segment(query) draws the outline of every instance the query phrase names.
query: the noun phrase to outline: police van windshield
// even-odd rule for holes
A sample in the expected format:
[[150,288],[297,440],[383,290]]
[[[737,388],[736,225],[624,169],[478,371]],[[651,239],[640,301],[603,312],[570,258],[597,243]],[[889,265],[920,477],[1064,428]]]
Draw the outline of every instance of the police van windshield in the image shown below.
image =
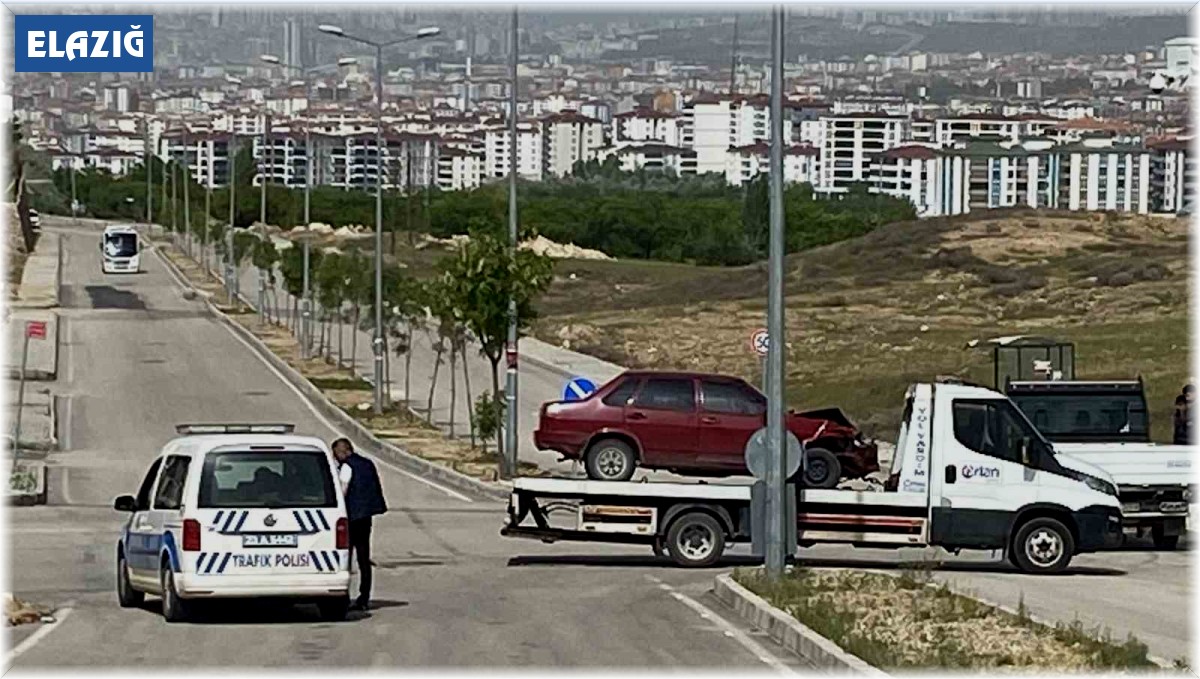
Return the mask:
[[106,255],[114,257],[129,257],[137,254],[137,235],[130,233],[111,233],[104,236],[104,251]]
[[222,452],[209,454],[205,460],[199,491],[199,508],[299,508],[336,507],[337,501],[328,459],[324,452],[264,452]]
[[1042,434],[1048,439],[1064,441],[1082,437],[1110,436],[1115,440],[1148,436],[1148,423],[1142,400],[1136,395],[1111,394],[1103,396],[1075,394],[1026,394],[1014,395],[1012,399]]

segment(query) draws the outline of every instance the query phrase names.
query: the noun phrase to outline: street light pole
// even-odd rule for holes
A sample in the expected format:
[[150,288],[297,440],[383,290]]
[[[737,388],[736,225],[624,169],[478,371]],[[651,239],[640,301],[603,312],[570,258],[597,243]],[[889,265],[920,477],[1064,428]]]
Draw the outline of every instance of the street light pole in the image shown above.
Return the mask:
[[77,204],[75,157],[76,156],[72,155],[70,164],[71,196],[72,223],[78,223]]
[[786,476],[786,443],[784,389],[784,357],[786,350],[784,331],[784,264],[785,233],[783,195],[783,123],[782,116],[783,76],[783,9],[779,5],[772,7],[772,69],[770,101],[771,113],[771,140],[769,160],[769,216],[770,220],[769,253],[767,395],[768,399],[767,422],[768,463],[766,476],[767,500],[765,508],[766,524],[765,566],[768,578],[777,579],[783,575],[786,557],[785,521],[796,521],[786,516],[785,480]]
[[[506,354],[507,361],[505,395],[505,415],[504,448],[502,475],[506,479],[515,476],[517,465],[517,432],[518,348],[517,311],[515,298],[510,296],[508,307],[508,322]],[[518,244],[518,225],[517,186],[519,149],[517,120],[518,84],[518,11],[514,5],[511,17],[509,133],[510,139],[509,206],[509,237],[512,256],[516,255]]]
[[152,162],[156,154],[154,149],[150,141],[149,123],[143,120],[145,137],[145,166],[147,178],[146,185],[146,219],[148,229],[153,223],[153,201]]
[[189,191],[189,187],[191,176],[191,164],[189,158],[190,147],[189,142],[188,131],[186,127],[183,132],[184,148],[184,172],[183,181],[184,203],[184,216],[187,250],[188,256],[191,256],[193,251],[193,236],[191,228]]
[[225,265],[226,284],[228,296],[228,302],[231,307],[234,303],[235,297],[234,287],[235,279],[233,267],[233,234],[235,218],[236,192],[236,130],[231,130],[230,139],[228,144],[229,168],[229,213],[228,226],[226,230]]
[[435,27],[421,28],[416,34],[381,43],[346,34],[340,27],[328,24],[317,27],[322,32],[373,47],[376,55],[375,74],[376,106],[376,194],[375,237],[375,330],[372,344],[374,363],[374,413],[382,414],[384,397],[383,386],[384,359],[383,350],[382,267],[382,194],[383,170],[382,89],[383,49],[399,43],[438,35],[441,30]]

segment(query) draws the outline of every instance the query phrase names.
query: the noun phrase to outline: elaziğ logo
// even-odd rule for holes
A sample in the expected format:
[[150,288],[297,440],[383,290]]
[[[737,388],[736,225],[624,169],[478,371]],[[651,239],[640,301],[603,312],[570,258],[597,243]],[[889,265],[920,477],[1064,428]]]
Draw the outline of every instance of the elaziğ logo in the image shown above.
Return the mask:
[[153,72],[153,15],[15,15],[15,72]]

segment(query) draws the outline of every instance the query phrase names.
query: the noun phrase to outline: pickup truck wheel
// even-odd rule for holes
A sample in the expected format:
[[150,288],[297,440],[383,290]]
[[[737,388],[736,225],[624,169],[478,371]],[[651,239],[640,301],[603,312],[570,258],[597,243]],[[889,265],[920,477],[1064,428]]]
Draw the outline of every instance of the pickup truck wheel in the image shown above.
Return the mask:
[[810,448],[805,451],[806,462],[803,473],[806,487],[828,489],[836,487],[841,477],[841,464],[833,453],[823,448]]
[[719,523],[710,515],[700,512],[692,512],[676,518],[668,529],[666,547],[675,564],[686,567],[707,567],[715,563],[723,553],[725,542],[724,532]]
[[636,458],[631,447],[624,442],[617,439],[603,439],[592,444],[586,455],[586,469],[588,477],[593,480],[614,481],[625,481],[632,477],[636,467]]
[[1153,543],[1156,549],[1172,551],[1177,549],[1179,540],[1179,535],[1167,535],[1162,527],[1153,527],[1152,534]]
[[1014,537],[1010,550],[1011,561],[1022,571],[1041,574],[1062,572],[1068,565],[1074,554],[1074,541],[1070,531],[1062,522],[1051,518],[1042,517],[1032,519],[1021,526]]

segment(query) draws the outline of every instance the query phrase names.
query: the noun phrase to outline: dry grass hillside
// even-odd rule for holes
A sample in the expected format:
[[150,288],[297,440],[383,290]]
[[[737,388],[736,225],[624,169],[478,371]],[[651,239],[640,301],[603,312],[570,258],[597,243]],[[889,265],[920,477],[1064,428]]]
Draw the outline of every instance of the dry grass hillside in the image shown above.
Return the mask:
[[[842,405],[865,428],[879,436],[893,436],[898,425],[900,399],[907,383],[952,373],[983,384],[991,382],[991,355],[987,350],[966,348],[969,341],[1011,334],[1037,333],[1075,342],[1079,378],[1145,377],[1156,439],[1169,439],[1173,398],[1188,378],[1188,222],[1182,219],[1106,214],[1012,211],[893,224],[865,236],[789,257],[787,290],[788,394],[792,406]],[[765,324],[765,266],[719,269],[641,262],[560,261],[552,289],[542,301],[535,335],[631,367],[692,369],[737,374],[758,383],[760,367],[749,349],[749,333]]]

